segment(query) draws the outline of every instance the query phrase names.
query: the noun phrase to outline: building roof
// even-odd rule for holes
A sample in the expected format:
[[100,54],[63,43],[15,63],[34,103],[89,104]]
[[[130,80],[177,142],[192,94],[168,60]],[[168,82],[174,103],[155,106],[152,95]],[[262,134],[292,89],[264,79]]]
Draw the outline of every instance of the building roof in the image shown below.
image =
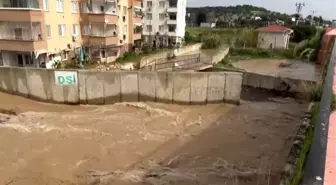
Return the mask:
[[330,28],[326,30],[326,35],[331,35],[336,36],[336,28]]
[[265,27],[261,27],[257,29],[257,31],[268,32],[288,32],[286,31],[290,32],[293,32],[293,30],[289,28],[283,26],[277,25],[272,25]]

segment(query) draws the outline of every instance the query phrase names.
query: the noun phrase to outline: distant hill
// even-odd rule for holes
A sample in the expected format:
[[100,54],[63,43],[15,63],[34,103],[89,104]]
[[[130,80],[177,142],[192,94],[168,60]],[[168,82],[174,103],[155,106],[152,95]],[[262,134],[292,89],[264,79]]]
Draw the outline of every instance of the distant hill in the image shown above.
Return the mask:
[[241,23],[245,24],[244,22],[248,21],[259,22],[259,25],[265,25],[271,23],[278,23],[279,21],[283,24],[290,24],[292,23],[291,19],[296,15],[290,15],[283,13],[276,12],[268,10],[266,8],[249,5],[238,5],[236,6],[230,6],[226,7],[222,6],[210,7],[188,7],[187,12],[190,16],[186,19],[190,19],[187,22],[190,24],[194,24],[199,25],[200,22],[213,22],[217,20],[219,22],[227,22],[227,23],[231,22],[240,25]]

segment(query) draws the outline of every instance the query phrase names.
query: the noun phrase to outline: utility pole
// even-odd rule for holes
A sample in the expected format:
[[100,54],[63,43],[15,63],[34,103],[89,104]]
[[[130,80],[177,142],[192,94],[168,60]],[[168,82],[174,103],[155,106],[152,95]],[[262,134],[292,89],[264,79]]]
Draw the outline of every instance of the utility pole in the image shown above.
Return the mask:
[[299,20],[301,17],[302,8],[306,5],[305,4],[304,2],[300,2],[295,4],[296,8],[296,12],[298,16],[297,15],[296,25],[298,25]]
[[311,12],[311,20],[310,21],[312,27],[313,24],[313,20],[315,13],[316,13],[318,12],[314,10],[312,11]]

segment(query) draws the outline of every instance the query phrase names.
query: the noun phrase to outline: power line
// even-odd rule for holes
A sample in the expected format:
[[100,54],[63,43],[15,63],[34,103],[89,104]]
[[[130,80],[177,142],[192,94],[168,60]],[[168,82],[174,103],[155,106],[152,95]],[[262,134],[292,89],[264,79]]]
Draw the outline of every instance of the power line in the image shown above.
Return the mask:
[[305,5],[305,3],[303,2],[298,2],[294,5],[296,6],[296,11],[297,15],[296,20],[296,25],[298,25],[299,20],[302,16],[301,11],[302,13],[302,10]]

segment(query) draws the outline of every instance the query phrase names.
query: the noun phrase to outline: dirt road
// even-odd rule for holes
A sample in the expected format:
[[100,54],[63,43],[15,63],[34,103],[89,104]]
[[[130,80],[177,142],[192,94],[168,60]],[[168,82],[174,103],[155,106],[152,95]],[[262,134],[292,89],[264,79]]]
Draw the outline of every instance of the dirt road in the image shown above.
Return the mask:
[[190,106],[168,105],[153,103],[123,103],[106,106],[70,106],[45,104],[39,103],[19,97],[0,93],[0,108],[13,109],[17,111],[19,115],[10,115],[0,114],[0,184],[13,185],[60,185],[81,184],[85,185],[102,184],[146,184],[159,185],[174,184],[178,185],[209,184],[236,184],[240,185],[278,183],[280,172],[283,168],[296,130],[308,105],[304,103],[299,103],[290,98],[273,97],[270,93],[259,93],[245,92],[244,100],[240,106],[222,104],[201,106]]

